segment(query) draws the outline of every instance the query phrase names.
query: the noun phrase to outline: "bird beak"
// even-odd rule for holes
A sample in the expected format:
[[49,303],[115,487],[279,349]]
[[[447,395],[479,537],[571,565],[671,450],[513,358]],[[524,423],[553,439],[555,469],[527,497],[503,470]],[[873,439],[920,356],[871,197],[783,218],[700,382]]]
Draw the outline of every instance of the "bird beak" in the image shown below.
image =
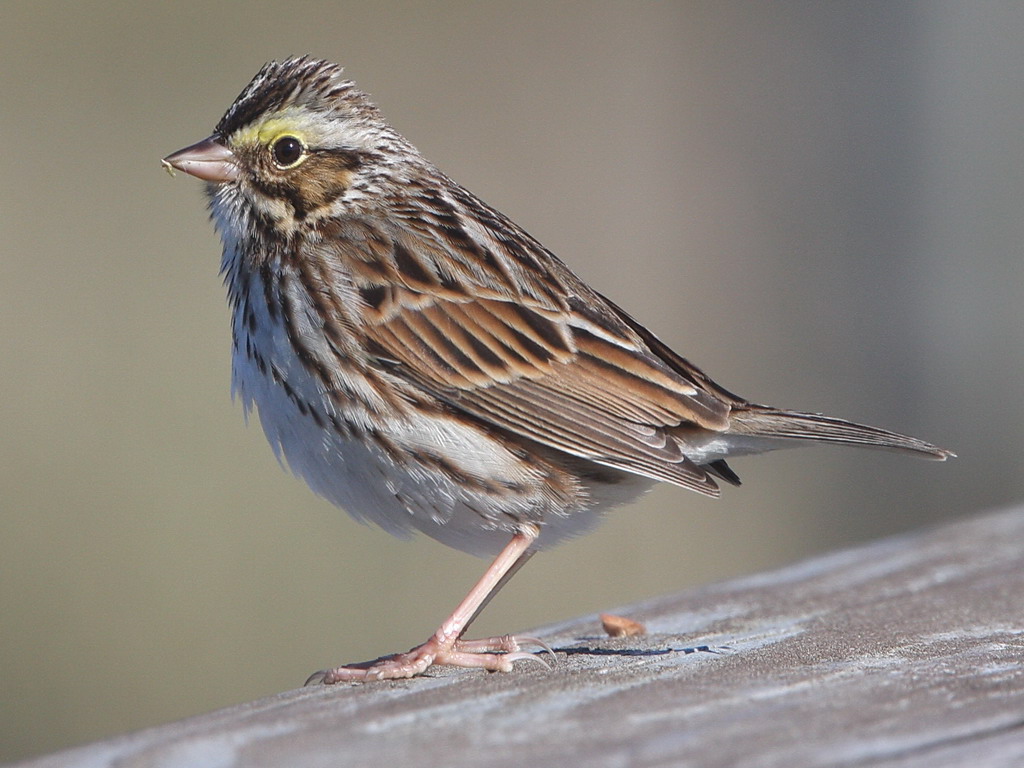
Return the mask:
[[231,182],[238,179],[240,174],[233,152],[213,137],[210,137],[167,156],[160,163],[172,176],[175,168],[205,181],[217,183]]

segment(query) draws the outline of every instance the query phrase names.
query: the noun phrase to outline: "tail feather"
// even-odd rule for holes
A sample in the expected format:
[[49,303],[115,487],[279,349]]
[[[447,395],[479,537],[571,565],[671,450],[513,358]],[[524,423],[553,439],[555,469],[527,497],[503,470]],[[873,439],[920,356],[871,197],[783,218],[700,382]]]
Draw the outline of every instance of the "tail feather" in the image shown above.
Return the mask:
[[730,432],[758,437],[827,443],[883,449],[914,454],[934,460],[944,460],[956,455],[952,452],[915,438],[875,427],[819,414],[795,412],[760,406],[734,409],[730,417]]

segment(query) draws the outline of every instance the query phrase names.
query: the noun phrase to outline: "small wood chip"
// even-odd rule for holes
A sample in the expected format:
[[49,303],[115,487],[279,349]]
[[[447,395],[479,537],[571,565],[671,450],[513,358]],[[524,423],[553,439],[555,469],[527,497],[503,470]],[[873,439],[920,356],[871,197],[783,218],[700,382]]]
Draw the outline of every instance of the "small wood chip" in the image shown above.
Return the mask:
[[638,636],[646,634],[646,626],[639,622],[625,617],[603,613],[599,615],[604,630],[610,637],[627,637]]

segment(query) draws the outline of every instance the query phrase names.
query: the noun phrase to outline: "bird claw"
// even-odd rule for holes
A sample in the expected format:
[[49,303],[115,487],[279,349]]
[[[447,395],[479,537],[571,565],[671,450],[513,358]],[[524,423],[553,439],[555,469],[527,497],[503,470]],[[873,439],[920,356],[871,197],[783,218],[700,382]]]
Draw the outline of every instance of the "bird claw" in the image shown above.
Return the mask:
[[[516,640],[521,644],[528,644],[538,646],[542,652],[545,652],[551,656],[553,662],[557,661],[557,657],[553,649],[545,642],[535,637],[527,637],[516,637]],[[533,654],[529,654],[534,658],[541,661],[547,665],[540,656]]]
[[[510,665],[517,661],[532,661],[538,663],[549,671],[552,669],[552,664],[547,661],[540,655],[536,653],[526,652],[505,654],[502,658],[506,659]],[[548,647],[547,651],[551,652],[552,657],[556,656]]]
[[311,685],[324,683],[328,670],[319,670],[310,675],[303,684],[303,687],[307,687]]
[[314,672],[303,685],[323,684],[328,685],[340,682],[362,682],[376,680],[409,678],[421,674],[433,665],[483,669],[496,672],[510,672],[517,661],[535,661],[550,671],[552,665],[536,653],[521,650],[521,644],[538,646],[555,660],[555,653],[547,644],[535,637],[504,636],[473,640],[440,641],[435,637],[405,653],[395,654],[369,662]]

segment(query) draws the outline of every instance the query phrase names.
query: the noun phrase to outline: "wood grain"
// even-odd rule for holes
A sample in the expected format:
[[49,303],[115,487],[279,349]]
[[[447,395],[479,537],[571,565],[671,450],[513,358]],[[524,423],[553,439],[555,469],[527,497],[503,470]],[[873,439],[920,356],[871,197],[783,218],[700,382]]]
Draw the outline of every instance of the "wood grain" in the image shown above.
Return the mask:
[[891,766],[1024,766],[1024,509],[1014,509],[826,555],[776,571],[685,592],[614,611],[647,624],[647,636],[608,639],[594,616],[536,631],[558,651],[558,665],[549,672],[531,664],[506,675],[457,670],[401,682],[303,689],[22,763],[31,767],[176,766],[561,766]]

